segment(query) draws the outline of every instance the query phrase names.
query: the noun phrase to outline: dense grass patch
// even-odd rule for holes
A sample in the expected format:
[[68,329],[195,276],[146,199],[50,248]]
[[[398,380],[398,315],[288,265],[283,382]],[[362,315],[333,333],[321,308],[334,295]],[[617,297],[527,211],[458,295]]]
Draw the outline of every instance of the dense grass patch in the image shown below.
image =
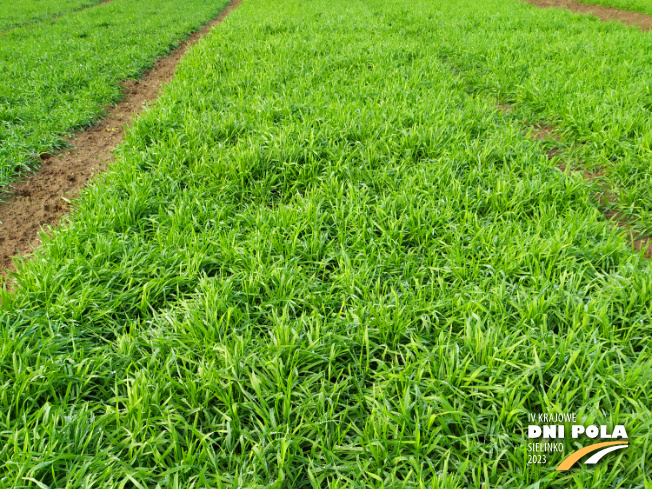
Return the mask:
[[[439,25],[456,2],[246,0],[216,31],[192,49],[158,103],[137,121],[110,172],[85,194],[69,224],[53,234],[37,257],[20,267],[15,295],[3,294],[0,363],[0,462],[6,485],[66,487],[480,487],[603,487],[644,488],[650,484],[650,406],[652,287],[651,267],[604,221],[585,182],[559,173],[540,145],[524,136],[519,122],[498,112],[492,100],[468,94],[468,79],[453,72],[435,39],[455,24]],[[600,424],[625,423],[633,447],[597,466],[558,474],[553,465],[527,465],[525,426],[529,412],[577,412],[582,419]]]
[[17,1],[3,0],[0,4],[0,32],[10,28],[26,24],[51,18],[54,16],[65,14],[83,8],[95,5],[101,2],[101,0],[23,0]]
[[[524,3],[501,0],[483,0],[464,2],[452,0],[435,2],[431,28],[425,36],[441,58],[464,79],[469,93],[491,98],[497,102],[510,104],[517,109],[511,116],[530,124],[553,124],[563,141],[555,145],[560,152],[559,158],[575,166],[580,166],[601,174],[602,178],[593,182],[595,195],[607,186],[618,199],[609,206],[635,223],[644,236],[652,233],[652,34],[616,22],[605,23],[596,18],[559,9],[540,9]],[[411,21],[419,22],[419,13],[410,9],[404,13]]]
[[120,81],[137,77],[159,57],[202,24],[217,15],[227,2],[223,0],[115,0],[110,3],[60,18],[52,22],[32,25],[7,32],[0,43],[0,185],[6,185],[15,174],[29,169],[41,153],[65,147],[64,136],[74,129],[90,125],[102,114],[106,106],[117,101],[121,96]]
[[648,0],[577,0],[583,3],[606,6],[612,7],[624,10],[632,11],[652,15],[652,3]]

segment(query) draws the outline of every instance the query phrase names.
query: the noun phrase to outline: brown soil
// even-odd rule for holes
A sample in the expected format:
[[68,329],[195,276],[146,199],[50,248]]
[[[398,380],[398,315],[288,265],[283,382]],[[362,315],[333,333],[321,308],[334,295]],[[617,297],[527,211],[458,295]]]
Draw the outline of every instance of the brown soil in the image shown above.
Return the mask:
[[618,9],[611,7],[586,4],[573,0],[522,0],[540,8],[562,8],[570,10],[577,13],[594,15],[603,21],[619,21],[629,25],[638,27],[645,31],[652,30],[652,16],[646,14]]
[[[554,126],[544,125],[533,125],[525,135],[537,141],[555,141],[559,142],[560,138],[556,132]],[[546,149],[546,152],[549,158],[553,159],[552,158],[560,154],[560,149],[555,147]]]
[[69,201],[79,196],[80,189],[84,187],[95,174],[105,169],[112,159],[112,151],[124,138],[124,131],[145,104],[156,99],[162,85],[173,78],[177,64],[188,48],[224,19],[243,0],[231,0],[230,4],[212,21],[193,34],[167,57],[159,59],[153,68],[140,80],[131,80],[124,83],[124,100],[115,106],[107,109],[107,116],[93,128],[76,134],[70,141],[76,147],[59,155],[42,154],[42,168],[33,175],[13,185],[5,203],[0,203],[0,275],[13,268],[13,256],[18,254],[25,255],[41,243],[37,233],[49,226],[56,225],[61,217],[70,210]]
[[[625,231],[626,231],[631,241],[631,245],[636,251],[644,250],[644,256],[649,259],[652,258],[652,238],[638,238],[639,234],[634,230],[631,221],[626,217],[615,211],[609,209],[604,212],[605,217],[612,223],[618,226]],[[600,198],[600,202],[606,205],[613,202],[617,202],[618,198],[614,194],[605,193]]]
[[652,238],[645,238],[643,239],[633,239],[633,246],[636,251],[644,250],[644,256],[649,259],[652,258]]
[[[652,16],[635,12],[620,10],[615,8],[582,3],[574,0],[522,0],[540,8],[563,8],[578,13],[594,15],[603,21],[619,21],[629,25],[638,27],[644,31],[652,30]],[[603,211],[606,218],[614,225],[619,227],[627,232],[631,240],[632,246],[637,251],[643,250],[645,258],[652,258],[652,238],[638,238],[638,234],[634,230],[633,222],[616,212],[607,209]],[[533,139],[540,141],[560,140],[553,126],[543,125],[536,125],[529,128],[526,134]],[[603,191],[596,197],[596,201],[603,206],[618,202],[618,196],[609,188],[603,185],[599,188]],[[604,172],[590,173],[584,168],[579,168],[586,180],[591,181],[597,180],[604,176]],[[502,112],[508,114],[513,112],[514,108],[506,104],[499,104],[498,109]],[[548,157],[552,158],[561,154],[557,148],[547,150]],[[563,173],[567,168],[566,162],[560,161],[557,166]]]
[[537,140],[547,140],[551,139],[556,141],[560,140],[559,136],[555,133],[555,129],[553,126],[545,125],[536,125],[531,128],[530,136]]

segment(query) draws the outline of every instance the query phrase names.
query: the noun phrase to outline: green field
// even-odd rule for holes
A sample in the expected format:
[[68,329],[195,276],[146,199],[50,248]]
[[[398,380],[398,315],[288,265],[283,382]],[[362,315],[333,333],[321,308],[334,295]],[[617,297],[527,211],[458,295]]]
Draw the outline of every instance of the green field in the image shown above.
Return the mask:
[[57,16],[72,12],[99,4],[103,0],[20,0],[19,2],[15,0],[0,0],[0,33],[10,28],[33,22],[42,21]]
[[[246,0],[218,27],[189,51],[158,101],[135,122],[109,171],[84,192],[68,222],[53,233],[33,259],[21,262],[12,292],[3,292],[0,313],[0,487],[126,488],[363,488],[596,488],[649,489],[652,485],[652,325],[652,264],[632,249],[626,235],[607,221],[596,199],[597,185],[570,171],[562,173],[546,153],[553,145],[574,168],[600,169],[621,194],[620,204],[645,232],[650,226],[648,89],[652,87],[651,36],[631,28],[509,0]],[[592,425],[626,425],[630,447],[606,457],[601,464],[557,472],[562,453],[549,454],[548,464],[528,464],[526,428],[529,413],[574,413]],[[540,122],[555,124],[562,141],[535,142],[526,132]],[[592,441],[564,440],[566,454]]]
[[121,81],[139,77],[145,69],[152,66],[156,58],[166,53],[192,31],[217,15],[227,2],[223,0],[114,0],[109,3],[61,17],[52,22],[39,23],[12,30],[3,35],[0,49],[0,186],[5,185],[15,176],[32,168],[39,155],[65,147],[64,137],[74,130],[92,124],[103,114],[106,106],[119,100],[122,95]]
[[516,107],[512,116],[529,126],[553,124],[562,143],[549,143],[560,151],[559,159],[578,169],[585,168],[602,177],[592,182],[596,196],[608,188],[618,199],[608,206],[629,219],[642,236],[650,236],[652,228],[652,35],[618,23],[604,23],[594,17],[581,15],[558,9],[537,9],[529,5],[498,0],[486,0],[478,2],[462,2],[440,18],[439,24],[425,35],[438,56],[463,79],[468,93]]

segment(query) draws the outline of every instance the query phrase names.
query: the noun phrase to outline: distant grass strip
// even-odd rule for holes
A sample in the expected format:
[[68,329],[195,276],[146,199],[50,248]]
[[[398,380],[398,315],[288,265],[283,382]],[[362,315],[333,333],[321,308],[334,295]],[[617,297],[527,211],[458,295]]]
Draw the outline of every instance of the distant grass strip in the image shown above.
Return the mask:
[[[505,28],[486,13],[441,24],[456,4],[426,0],[246,0],[221,26],[191,50],[157,104],[136,121],[109,172],[83,196],[70,223],[52,234],[39,254],[20,268],[15,295],[3,294],[0,318],[0,471],[7,486],[83,488],[164,487],[464,488],[587,487],[643,488],[651,480],[650,449],[652,445],[652,267],[603,221],[585,181],[565,177],[547,158],[541,146],[524,136],[519,122],[501,114],[489,98],[466,93],[470,85],[443,61],[435,39],[448,31]],[[549,453],[549,466],[527,465],[526,414],[569,412],[593,424],[626,424],[631,447],[594,468],[584,465],[564,474],[554,470],[564,454]],[[567,454],[578,447],[566,442]]]
[[120,81],[137,77],[159,57],[202,24],[216,16],[226,4],[226,0],[115,0],[110,3],[69,16],[62,17],[51,23],[32,25],[7,32],[0,43],[0,153],[0,185],[6,185],[16,174],[28,170],[41,153],[55,150],[66,146],[62,137],[74,130],[89,125],[102,115],[105,106],[118,100],[121,95]]
[[38,21],[45,20],[60,15],[84,8],[99,4],[103,0],[26,0],[14,1],[4,0],[0,2],[0,34],[7,29]]
[[582,3],[589,4],[613,7],[618,9],[632,11],[652,15],[652,1],[648,0],[577,0]]
[[[591,16],[579,15],[560,9],[540,9],[521,2],[502,0],[440,0],[433,3],[433,17],[437,19],[427,37],[437,55],[464,81],[468,93],[489,98],[516,108],[512,116],[528,124],[548,124],[556,127],[563,142],[556,145],[561,158],[568,164],[587,168],[590,172],[602,175],[600,180],[593,181],[593,193],[599,194],[607,187],[617,197],[607,208],[636,225],[636,232],[643,236],[652,235],[652,53],[652,34],[618,23],[605,23]],[[409,10],[406,15],[414,21],[418,15]]]

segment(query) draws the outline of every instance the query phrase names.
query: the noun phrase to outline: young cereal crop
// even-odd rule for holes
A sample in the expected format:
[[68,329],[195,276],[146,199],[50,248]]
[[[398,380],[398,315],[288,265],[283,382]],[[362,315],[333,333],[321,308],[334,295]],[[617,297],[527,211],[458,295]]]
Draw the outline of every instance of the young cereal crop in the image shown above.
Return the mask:
[[49,0],[45,1],[41,0],[2,0],[0,3],[0,33],[8,29],[23,25],[29,23],[41,21],[57,16],[99,4],[103,0]]
[[[510,105],[513,110],[511,116],[530,125],[553,125],[561,142],[547,141],[558,153],[557,160],[579,170],[585,169],[599,177],[592,181],[593,193],[597,200],[606,192],[614,196],[606,206],[608,211],[617,213],[636,227],[640,236],[652,235],[652,39],[652,35],[618,23],[605,23],[593,17],[556,9],[540,9],[524,3],[499,0],[482,0],[468,2],[436,1],[432,15],[438,20],[424,36],[438,56],[465,82],[467,92]],[[404,13],[415,22],[419,12],[409,10]]]
[[3,36],[0,47],[0,186],[7,184],[16,173],[26,171],[42,153],[61,148],[66,145],[63,137],[74,130],[91,124],[104,113],[104,107],[121,99],[121,81],[137,77],[189,33],[218,14],[226,4],[226,0],[116,0],[91,9],[64,16],[50,23],[41,23],[9,31]]
[[[512,97],[517,116],[502,114],[488,88],[493,60],[479,53],[511,53],[521,64],[506,65],[498,76],[546,72],[533,65],[535,59],[567,69],[566,51],[533,58],[537,36],[583,42],[606,35],[629,42],[616,51],[594,42],[606,65],[622,66],[644,54],[624,51],[648,41],[641,33],[507,1],[475,0],[476,12],[462,0],[247,0],[189,52],[158,102],[136,121],[110,170],[85,192],[69,222],[51,233],[33,259],[20,263],[13,292],[3,292],[0,313],[0,479],[6,487],[61,487],[478,488],[649,487],[652,390],[652,266],[602,217],[588,182],[560,172],[541,144],[524,135],[520,115],[553,113],[549,99]],[[528,413],[574,412],[590,424],[627,425],[630,447],[606,463],[565,472],[529,463],[525,433]],[[569,81],[564,104],[582,98],[576,88],[584,76],[587,101],[604,95],[593,78],[583,71]],[[615,81],[624,112],[634,102]],[[464,47],[463,32],[479,45]]]

